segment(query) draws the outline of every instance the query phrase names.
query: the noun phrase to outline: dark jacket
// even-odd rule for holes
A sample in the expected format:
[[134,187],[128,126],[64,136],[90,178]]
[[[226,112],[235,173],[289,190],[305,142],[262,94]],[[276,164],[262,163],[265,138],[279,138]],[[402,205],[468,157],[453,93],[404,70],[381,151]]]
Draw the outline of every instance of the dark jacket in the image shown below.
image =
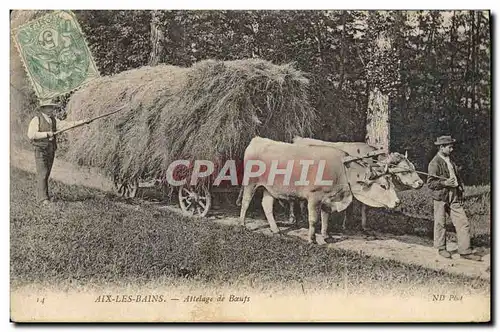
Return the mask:
[[[428,176],[427,180],[427,184],[429,188],[433,191],[432,196],[434,200],[442,201],[446,201],[448,199],[450,190],[452,190],[455,188],[445,187],[444,184],[446,180]],[[449,178],[450,176],[448,168],[446,161],[437,154],[436,154],[429,164],[428,168],[428,172],[430,175],[434,175],[446,178]],[[461,178],[458,173],[458,167],[454,162],[450,160],[453,166],[457,179],[458,185],[457,189],[457,193],[460,199],[462,198],[463,194],[463,182]]]

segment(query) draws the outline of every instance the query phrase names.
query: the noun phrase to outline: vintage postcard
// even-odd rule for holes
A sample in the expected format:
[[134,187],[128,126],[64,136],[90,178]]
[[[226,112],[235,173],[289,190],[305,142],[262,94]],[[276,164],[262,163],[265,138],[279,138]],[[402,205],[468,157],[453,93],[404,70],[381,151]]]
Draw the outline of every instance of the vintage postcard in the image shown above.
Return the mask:
[[400,10],[394,11],[324,10],[157,10],[11,10],[10,15],[10,318],[14,323],[47,322],[491,322],[491,80],[491,13],[486,10]]

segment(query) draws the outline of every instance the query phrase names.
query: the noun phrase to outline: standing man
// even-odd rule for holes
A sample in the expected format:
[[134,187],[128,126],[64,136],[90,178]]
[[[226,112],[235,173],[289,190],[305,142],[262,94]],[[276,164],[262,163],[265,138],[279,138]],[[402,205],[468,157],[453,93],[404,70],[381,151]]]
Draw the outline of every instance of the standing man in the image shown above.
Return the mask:
[[469,222],[462,205],[464,191],[463,187],[463,183],[457,171],[457,165],[450,160],[450,155],[453,150],[454,144],[457,141],[450,136],[440,136],[434,144],[438,147],[439,151],[429,164],[428,169],[429,176],[427,182],[429,188],[433,191],[432,195],[434,203],[434,247],[438,249],[438,253],[445,258],[451,258],[451,253],[446,250],[446,238],[445,219],[447,214],[450,216],[456,230],[458,246],[458,252],[462,258],[473,260],[480,261],[481,257],[472,253],[470,242],[470,229]]
[[27,135],[34,146],[37,177],[37,199],[44,204],[50,203],[50,198],[48,192],[48,180],[52,167],[57,146],[55,132],[72,126],[90,123],[88,120],[72,121],[62,121],[55,118],[55,111],[58,105],[51,102],[41,103],[38,114],[30,122]]

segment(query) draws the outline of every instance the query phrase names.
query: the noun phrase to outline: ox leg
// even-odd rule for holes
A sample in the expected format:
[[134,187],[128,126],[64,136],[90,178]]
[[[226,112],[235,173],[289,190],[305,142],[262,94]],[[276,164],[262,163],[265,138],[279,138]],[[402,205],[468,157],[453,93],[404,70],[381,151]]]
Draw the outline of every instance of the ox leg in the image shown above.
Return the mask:
[[366,231],[368,229],[366,223],[366,205],[362,204],[361,207],[361,217],[362,229]]
[[241,206],[242,200],[244,189],[244,187],[241,187],[236,201],[236,206]]
[[239,224],[242,226],[246,225],[245,224],[245,219],[246,213],[252,198],[255,191],[256,186],[251,184],[246,186],[245,186],[242,192],[242,194],[240,216]]
[[290,200],[289,203],[289,222],[295,224],[297,220],[295,214],[295,202],[294,200]]
[[347,213],[348,215],[347,210],[347,209],[343,211],[343,215],[342,228],[344,232],[346,229]]
[[325,240],[329,238],[328,231],[327,233],[330,213],[326,211],[322,210],[321,211],[321,233],[323,237]]
[[308,242],[311,243],[318,243],[316,242],[315,233],[315,226],[317,219],[317,202],[309,198],[308,203],[308,219],[309,223]]
[[342,225],[343,231],[346,231],[348,222],[352,224],[353,217],[354,213],[354,208],[357,203],[358,202],[354,201],[344,210],[344,216]]
[[271,231],[274,233],[279,233],[279,229],[277,226],[273,213],[274,197],[265,189],[263,193],[262,204],[263,209],[265,213],[267,219],[270,225]]
[[302,219],[300,219],[305,221],[305,216],[307,215],[307,211],[306,202],[304,200],[300,200],[299,204],[300,206],[300,214]]

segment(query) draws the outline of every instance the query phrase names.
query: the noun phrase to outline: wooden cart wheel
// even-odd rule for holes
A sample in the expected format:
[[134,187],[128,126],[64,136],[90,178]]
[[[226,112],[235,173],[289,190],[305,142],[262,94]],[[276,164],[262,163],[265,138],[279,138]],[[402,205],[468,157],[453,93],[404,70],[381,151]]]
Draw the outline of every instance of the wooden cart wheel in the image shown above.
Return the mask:
[[114,183],[114,186],[115,194],[119,196],[119,197],[130,198],[134,198],[136,195],[138,190],[139,184],[138,186],[138,181],[134,180],[135,181],[119,183]]
[[198,216],[202,217],[206,216],[211,206],[211,195],[208,189],[204,187],[197,188],[188,186],[181,186],[178,193],[179,203],[182,210],[184,212],[194,216]]

